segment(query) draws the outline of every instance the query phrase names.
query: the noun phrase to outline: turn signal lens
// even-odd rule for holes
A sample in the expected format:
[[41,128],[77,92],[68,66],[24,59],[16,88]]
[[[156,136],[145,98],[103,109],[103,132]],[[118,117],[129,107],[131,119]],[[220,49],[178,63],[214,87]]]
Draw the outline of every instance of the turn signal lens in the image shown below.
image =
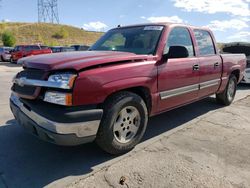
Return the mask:
[[56,92],[49,91],[45,93],[44,101],[55,104],[67,106],[72,106],[72,95],[73,94],[69,93]]

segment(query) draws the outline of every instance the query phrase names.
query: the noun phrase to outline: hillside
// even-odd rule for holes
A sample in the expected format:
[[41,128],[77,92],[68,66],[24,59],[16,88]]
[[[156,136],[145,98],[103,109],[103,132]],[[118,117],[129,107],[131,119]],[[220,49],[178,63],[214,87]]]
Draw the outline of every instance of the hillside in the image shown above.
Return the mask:
[[[16,44],[33,44],[40,43],[51,46],[60,45],[64,45],[81,44],[90,45],[94,43],[103,33],[99,32],[92,32],[79,29],[79,28],[66,25],[60,25],[44,23],[0,23],[0,35],[3,31],[7,30],[12,32],[16,38],[17,41]],[[62,39],[57,39],[54,35],[59,32],[62,32],[62,30],[65,35]],[[1,39],[0,41],[0,45],[2,45]]]

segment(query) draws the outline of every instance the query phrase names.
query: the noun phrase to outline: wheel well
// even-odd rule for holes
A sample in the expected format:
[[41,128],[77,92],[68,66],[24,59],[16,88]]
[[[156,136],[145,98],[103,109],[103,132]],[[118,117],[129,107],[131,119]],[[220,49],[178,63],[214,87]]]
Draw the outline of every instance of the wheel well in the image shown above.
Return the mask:
[[131,88],[125,89],[125,91],[129,91],[134,93],[140,96],[144,101],[147,107],[149,114],[150,114],[152,107],[152,99],[150,94],[150,90],[148,88],[144,87],[133,87],[135,88]]
[[122,90],[116,91],[117,92],[111,94],[111,95],[107,97],[105,101],[110,97],[116,94],[117,93],[124,91],[128,91],[134,93],[138,95],[142,98],[146,105],[148,110],[149,115],[150,114],[152,107],[152,99],[150,94],[150,90],[148,88],[141,86],[138,87],[128,88]]
[[234,70],[231,74],[231,75],[235,75],[237,79],[238,82],[240,78],[240,70]]

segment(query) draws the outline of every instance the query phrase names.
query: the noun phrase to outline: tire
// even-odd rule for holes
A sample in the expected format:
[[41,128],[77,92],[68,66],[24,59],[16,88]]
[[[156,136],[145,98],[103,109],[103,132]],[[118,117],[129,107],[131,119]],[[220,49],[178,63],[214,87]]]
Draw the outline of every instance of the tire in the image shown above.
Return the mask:
[[10,59],[10,63],[14,63],[12,56]]
[[96,139],[96,143],[105,151],[111,154],[117,155],[125,153],[131,150],[139,143],[143,136],[145,132],[147,126],[148,118],[148,113],[147,108],[145,103],[141,97],[133,93],[124,91],[125,92],[120,92],[112,96],[105,102],[104,107],[104,112],[100,126],[97,135]]
[[229,79],[228,83],[225,90],[221,93],[220,94],[216,94],[216,99],[218,103],[224,105],[229,106],[233,101],[234,100],[237,88],[237,79],[235,75],[231,75]]
[[5,61],[3,57],[2,55],[0,59],[2,62],[6,62]]
[[10,63],[15,64],[17,64],[17,61],[14,61],[12,57],[10,60]]

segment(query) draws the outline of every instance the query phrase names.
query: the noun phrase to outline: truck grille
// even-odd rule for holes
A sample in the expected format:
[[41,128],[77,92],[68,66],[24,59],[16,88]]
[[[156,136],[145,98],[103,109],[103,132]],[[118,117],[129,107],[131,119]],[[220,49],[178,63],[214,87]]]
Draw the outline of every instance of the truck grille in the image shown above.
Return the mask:
[[[24,98],[36,98],[38,93],[40,89],[39,87],[31,86],[19,86],[19,85],[14,83],[12,87],[12,91],[16,92],[16,93],[21,95]],[[43,80],[44,76],[45,76],[45,72],[41,70],[35,69],[26,69],[26,70],[19,72],[16,76],[16,78],[20,78],[24,77],[28,79]]]

